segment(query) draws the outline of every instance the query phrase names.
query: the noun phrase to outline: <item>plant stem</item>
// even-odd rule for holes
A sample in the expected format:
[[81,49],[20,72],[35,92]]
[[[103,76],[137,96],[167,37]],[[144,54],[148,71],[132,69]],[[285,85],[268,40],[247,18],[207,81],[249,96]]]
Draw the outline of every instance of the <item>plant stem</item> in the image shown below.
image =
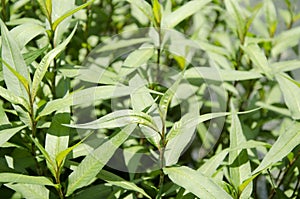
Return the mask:
[[7,21],[6,5],[6,0],[1,0],[2,12],[1,10],[2,19],[3,21]]

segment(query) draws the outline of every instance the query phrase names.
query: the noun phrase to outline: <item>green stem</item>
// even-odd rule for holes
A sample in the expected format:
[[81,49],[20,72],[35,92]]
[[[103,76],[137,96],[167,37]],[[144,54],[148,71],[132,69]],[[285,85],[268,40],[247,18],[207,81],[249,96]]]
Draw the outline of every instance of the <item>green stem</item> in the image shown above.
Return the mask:
[[7,21],[6,5],[6,0],[1,0],[2,12],[1,10],[2,19],[3,21]]

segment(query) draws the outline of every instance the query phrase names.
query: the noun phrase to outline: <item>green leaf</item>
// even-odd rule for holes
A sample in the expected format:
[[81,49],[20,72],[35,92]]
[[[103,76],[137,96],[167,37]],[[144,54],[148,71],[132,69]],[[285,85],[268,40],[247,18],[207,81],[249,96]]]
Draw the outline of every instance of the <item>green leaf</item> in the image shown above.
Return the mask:
[[12,103],[16,105],[20,105],[24,107],[28,112],[30,109],[29,103],[24,99],[21,97],[16,96],[14,93],[0,86],[0,96]]
[[55,31],[57,27],[63,20],[77,12],[92,4],[94,1],[95,0],[90,0],[74,9],[67,12],[54,21],[52,25],[52,30]]
[[5,184],[5,186],[16,191],[16,192],[21,193],[22,197],[22,198],[39,199],[49,199],[49,195],[50,191],[44,186],[31,184]]
[[29,65],[39,57],[48,49],[48,45],[45,46],[45,47],[37,49],[38,50],[31,51],[24,54],[23,55],[23,56],[25,60],[26,65]]
[[47,18],[48,20],[51,19],[51,13],[48,12],[48,6],[46,2],[47,1],[49,0],[37,0],[40,6],[43,13]]
[[300,142],[300,123],[298,122],[294,122],[292,126],[290,126],[283,132],[272,146],[268,153],[265,156],[262,161],[259,165],[251,174],[255,174],[264,170],[274,164],[280,161],[290,153]]
[[12,137],[17,133],[26,127],[26,125],[22,125],[22,126],[15,127],[3,129],[4,130],[0,130],[0,147],[5,143]]
[[[0,101],[0,124],[5,125],[10,124],[9,120],[7,116],[3,107],[3,103],[4,102]],[[0,92],[1,94],[1,90]],[[0,145],[1,147],[1,143]]]
[[135,129],[136,125],[129,125],[116,134],[111,138],[96,149],[83,159],[83,160],[75,170],[70,174],[68,184],[66,196],[70,196],[74,191],[82,187],[89,185],[93,179],[110,159],[118,148],[130,135],[134,129]]
[[[52,121],[49,129],[46,135],[45,148],[53,162],[56,162],[56,158],[58,154],[59,154],[63,151],[68,148],[69,138],[70,129],[64,126],[62,126],[62,124],[71,122],[70,121],[70,114],[68,113],[57,113],[52,119]],[[59,167],[61,165],[57,165],[59,169]]]
[[28,94],[29,93],[31,92],[28,90],[30,90],[29,83],[25,77],[24,77],[20,74],[11,66],[5,61],[0,58],[0,60],[10,71],[19,81],[23,86]]
[[256,67],[270,79],[274,78],[273,77],[273,73],[271,69],[267,59],[264,53],[261,49],[257,44],[252,43],[242,47],[244,51],[249,57],[250,59]]
[[257,72],[253,71],[244,71],[230,70],[226,70],[208,67],[194,67],[192,68],[187,70],[184,75],[187,79],[191,81],[196,79],[200,79],[211,80],[220,82],[225,81],[241,81],[245,80],[258,79],[262,77],[262,75]]
[[[45,0],[45,6],[47,11],[47,15],[50,16],[52,16],[52,0]],[[52,22],[53,21],[49,21],[51,25]],[[47,19],[52,19],[50,17]]]
[[178,185],[184,188],[188,191],[196,195],[196,196],[200,198],[219,199],[219,198],[226,199],[232,199],[232,197],[217,184],[210,178],[205,176],[199,172],[184,166],[180,167],[176,167],[164,168],[164,172],[168,175],[171,180]]
[[183,75],[184,74],[180,73],[178,78],[176,80],[172,85],[164,94],[161,98],[159,104],[159,109],[162,120],[162,121],[166,121],[166,119],[168,108],[173,97],[183,77]]
[[172,28],[174,27],[187,18],[194,14],[205,6],[212,1],[210,0],[200,0],[202,1],[197,0],[193,0],[188,2],[173,12],[163,17],[162,22],[162,28]]
[[225,116],[230,114],[228,113],[211,113],[199,116],[195,116],[195,114],[188,114],[183,116],[180,121],[176,122],[171,129],[167,135],[166,140],[167,140],[167,144],[165,150],[165,162],[166,166],[170,166],[171,165],[176,164],[182,152],[185,148],[191,139],[196,127],[198,124],[211,119]]
[[[232,184],[237,192],[238,192],[238,188],[242,182],[251,176],[251,167],[247,151],[245,149],[241,150],[237,150],[231,151],[229,153],[229,160],[230,164],[231,164],[229,169],[230,173],[230,179]],[[230,138],[230,149],[233,149],[237,147],[246,142],[246,139],[244,134],[242,128],[241,124],[236,112],[235,112],[233,104],[231,105],[232,109],[232,115],[230,133],[229,140]],[[249,185],[245,191],[241,193],[238,193],[241,199],[242,198],[248,199],[251,195],[252,191],[252,183],[250,187]]]
[[154,23],[154,19],[152,10],[151,6],[147,1],[141,0],[126,0],[130,3],[135,6],[142,11],[142,12],[148,19]]
[[0,182],[3,183],[10,183],[8,182],[15,183],[19,183],[30,184],[41,185],[56,186],[51,180],[45,177],[37,176],[32,176],[20,174],[14,173],[8,173],[2,172],[4,173],[0,173]]
[[161,6],[158,0],[153,0],[152,3],[153,7],[152,10],[153,8],[153,13],[156,21],[158,25],[159,24],[160,24],[162,16],[161,15]]
[[[246,23],[246,18],[243,11],[239,5],[238,1],[228,0],[223,1],[225,2],[226,9],[229,15],[229,17],[232,17],[234,21],[235,25],[235,30],[237,33],[241,43],[243,43],[244,42],[247,30]],[[230,20],[232,19],[230,18],[229,18]]]
[[1,29],[2,43],[2,54],[1,59],[3,63],[4,63],[6,67],[3,67],[3,74],[6,85],[8,90],[12,91],[15,95],[20,96],[26,98],[24,99],[28,98],[28,91],[25,89],[29,89],[30,79],[29,73],[19,48],[16,42],[6,27],[4,23],[0,20]]
[[78,91],[75,92],[70,94],[64,98],[51,101],[48,103],[46,105],[41,111],[38,115],[37,121],[41,117],[50,114],[55,111],[63,109],[74,105],[85,104],[89,104],[90,102],[94,102],[95,100],[116,98],[129,95],[131,91],[129,87],[125,86],[100,86],[96,87],[93,87]]
[[63,162],[68,154],[77,147],[85,141],[93,132],[93,131],[90,133],[85,137],[77,143],[70,147],[69,147],[57,154],[55,160],[58,168],[60,168],[62,166]]
[[93,129],[110,128],[114,128],[121,127],[125,126],[129,124],[141,124],[146,126],[156,131],[156,132],[160,132],[159,131],[156,125],[153,120],[150,116],[143,112],[135,111],[128,109],[126,110],[121,110],[110,113],[94,121],[87,123],[84,124],[66,125],[67,126],[75,128],[86,129]]
[[286,74],[279,74],[275,76],[277,81],[278,82],[284,98],[285,103],[290,111],[293,119],[300,119],[300,102],[296,99],[300,99],[300,89],[296,83],[290,80],[292,79]]
[[45,33],[45,31],[44,27],[39,24],[30,22],[26,22],[28,23],[24,23],[14,28],[10,31],[11,34],[15,40],[17,45],[18,45],[19,49],[23,49],[27,43],[31,41],[34,38]]
[[122,67],[120,74],[123,76],[125,76],[133,71],[137,68],[144,64],[152,57],[154,53],[154,49],[153,46],[144,46],[132,52],[126,59],[122,65],[126,67]]
[[34,74],[33,79],[31,94],[32,99],[31,100],[33,101],[35,97],[40,84],[43,78],[46,73],[49,66],[51,62],[56,56],[62,52],[70,41],[76,31],[77,25],[76,25],[71,34],[60,44],[55,48],[45,55],[45,56],[41,61],[39,65]]
[[101,170],[97,177],[113,185],[118,186],[124,189],[129,190],[135,191],[142,194],[146,197],[151,199],[151,198],[144,190],[133,183],[131,182],[129,182],[122,178],[110,172],[103,170]]
[[50,171],[53,175],[54,176],[56,176],[57,169],[56,165],[49,154],[45,149],[39,142],[38,139],[30,137],[32,141],[33,141],[35,145],[40,151],[43,155],[46,160],[47,164],[48,167]]

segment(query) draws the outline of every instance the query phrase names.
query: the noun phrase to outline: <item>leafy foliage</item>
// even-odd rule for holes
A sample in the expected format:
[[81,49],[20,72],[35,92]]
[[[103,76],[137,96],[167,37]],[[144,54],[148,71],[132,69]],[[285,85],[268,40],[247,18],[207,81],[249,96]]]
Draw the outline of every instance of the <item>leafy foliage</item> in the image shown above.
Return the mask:
[[227,198],[300,198],[300,123],[299,28],[300,10],[296,0],[279,1],[271,0],[260,1],[224,0],[129,0],[125,1],[109,0],[3,0],[0,7],[1,45],[0,88],[0,188],[1,198],[43,198],[47,199],[64,198]]

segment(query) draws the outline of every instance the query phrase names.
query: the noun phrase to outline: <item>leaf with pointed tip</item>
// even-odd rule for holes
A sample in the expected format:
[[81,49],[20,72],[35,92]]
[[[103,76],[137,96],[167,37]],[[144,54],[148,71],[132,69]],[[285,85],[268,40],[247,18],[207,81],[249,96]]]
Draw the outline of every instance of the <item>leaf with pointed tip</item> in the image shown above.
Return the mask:
[[121,127],[125,126],[129,124],[141,124],[146,126],[156,131],[157,132],[159,132],[158,128],[153,120],[150,116],[143,112],[134,111],[129,109],[125,110],[121,110],[110,113],[94,121],[88,123],[82,124],[68,125],[64,125],[70,127],[84,129],[93,129],[110,128],[114,128]]
[[45,56],[41,61],[39,65],[34,74],[33,78],[31,94],[32,100],[35,98],[37,91],[42,80],[47,71],[48,68],[51,62],[56,56],[62,52],[70,41],[76,31],[77,25],[76,25],[71,34],[60,44],[55,48],[45,55]]
[[175,167],[165,168],[163,169],[164,173],[166,173],[173,182],[180,186],[184,188],[188,191],[196,195],[197,197],[202,198],[219,199],[217,198],[228,199],[232,199],[232,197],[224,190],[210,178],[205,176],[200,172],[184,166],[180,166],[182,167]]
[[63,15],[54,21],[52,25],[52,30],[55,31],[58,25],[65,19],[77,12],[92,4],[95,0],[90,0],[74,9],[67,12]]
[[126,0],[130,3],[135,6],[142,11],[142,12],[148,19],[154,23],[155,22],[154,19],[153,13],[151,7],[151,6],[147,1],[141,0]]
[[127,181],[124,179],[112,173],[105,170],[101,170],[97,177],[113,185],[118,186],[124,189],[129,190],[135,191],[142,194],[146,197],[151,199],[151,197],[141,188],[136,185],[132,182]]
[[7,129],[0,130],[0,147],[12,137],[17,133],[26,127],[26,125],[24,125],[22,126],[15,127],[9,128],[5,128]]
[[290,153],[300,142],[300,123],[298,122],[294,122],[292,126],[291,126],[283,132],[272,146],[271,148],[265,156],[262,161],[259,165],[251,174],[255,174],[262,171],[276,163],[280,161]]
[[45,46],[45,47],[37,49],[38,50],[31,51],[24,54],[23,55],[23,56],[25,60],[26,65],[29,65],[34,61],[40,56],[48,49],[48,45]]
[[300,89],[297,83],[290,78],[287,74],[279,74],[275,76],[275,77],[278,83],[279,83],[280,89],[284,98],[285,103],[291,113],[293,119],[300,119],[300,103],[298,99],[300,98]]
[[15,94],[8,90],[3,88],[3,87],[0,86],[0,96],[7,100],[13,104],[20,105],[24,107],[28,112],[30,109],[29,103],[24,99],[21,97],[16,96]]
[[57,186],[49,179],[45,177],[39,176],[32,176],[15,173],[6,173],[2,172],[4,173],[0,173],[0,182],[3,183],[9,183],[7,182],[16,183],[33,184],[40,185]]
[[153,12],[155,19],[158,25],[159,23],[160,25],[161,19],[161,6],[158,0],[154,0],[152,1],[153,7]]
[[12,91],[15,95],[20,96],[26,99],[28,96],[29,91],[30,79],[29,72],[26,65],[19,48],[16,42],[8,30],[4,23],[0,19],[1,30],[2,48],[2,52],[1,59],[4,64],[7,67],[3,67],[3,76],[8,90]]
[[192,0],[194,1],[189,1],[189,2],[180,7],[176,10],[168,15],[162,18],[162,28],[172,28],[174,27],[187,18],[194,14],[205,6],[212,1],[210,0],[202,0],[200,1],[196,0]]
[[69,176],[68,180],[68,184],[66,196],[70,196],[74,191],[78,189],[89,185],[93,179],[101,171],[104,166],[111,158],[120,145],[127,139],[136,127],[136,125],[128,125],[99,147],[93,151],[87,156],[83,160],[79,165]]
[[10,189],[14,190],[19,193],[21,193],[23,198],[38,199],[49,199],[49,195],[50,191],[44,186],[31,184],[15,184],[9,183],[11,184],[5,184],[5,186],[10,188]]

